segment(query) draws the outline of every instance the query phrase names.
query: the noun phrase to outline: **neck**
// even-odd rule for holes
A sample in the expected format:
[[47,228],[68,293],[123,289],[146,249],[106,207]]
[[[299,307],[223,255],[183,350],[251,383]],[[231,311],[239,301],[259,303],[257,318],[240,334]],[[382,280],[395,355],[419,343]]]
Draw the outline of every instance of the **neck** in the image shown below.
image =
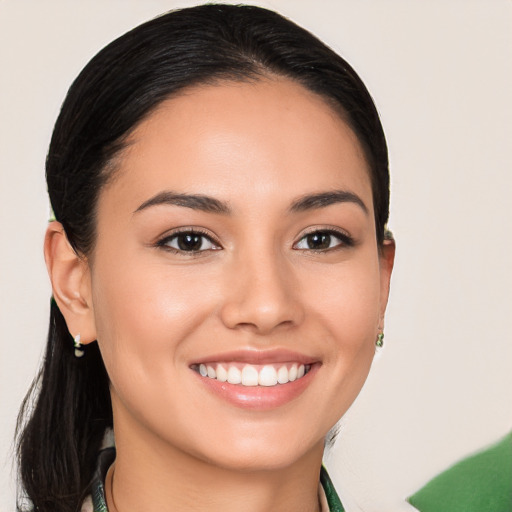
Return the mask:
[[254,470],[239,470],[219,467],[171,447],[159,439],[148,439],[143,436],[128,439],[116,430],[117,457],[115,463],[109,470],[105,484],[107,504],[110,512],[161,512],[174,511],[191,512],[207,510],[211,512],[265,512],[271,510],[275,512],[318,512],[320,508],[318,502],[319,475],[323,451],[323,442],[289,466],[277,468]]

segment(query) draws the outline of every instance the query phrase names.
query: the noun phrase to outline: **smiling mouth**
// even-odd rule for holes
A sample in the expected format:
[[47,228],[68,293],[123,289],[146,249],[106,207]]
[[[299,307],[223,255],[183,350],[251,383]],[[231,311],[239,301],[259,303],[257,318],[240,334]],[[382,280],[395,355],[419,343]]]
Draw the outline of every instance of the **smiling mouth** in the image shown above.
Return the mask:
[[311,364],[303,364],[298,362],[273,364],[257,365],[233,362],[218,362],[220,363],[196,364],[192,365],[191,369],[197,372],[203,377],[231,384],[249,387],[269,387],[281,385],[301,379],[311,370]]

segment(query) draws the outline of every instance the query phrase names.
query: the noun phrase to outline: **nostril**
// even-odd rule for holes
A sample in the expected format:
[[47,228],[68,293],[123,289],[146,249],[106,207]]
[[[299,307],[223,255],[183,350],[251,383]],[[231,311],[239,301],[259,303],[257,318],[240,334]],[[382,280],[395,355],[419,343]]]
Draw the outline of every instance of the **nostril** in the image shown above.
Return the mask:
[[302,321],[303,313],[300,300],[297,296],[297,288],[290,277],[274,255],[262,258],[261,253],[257,255],[251,254],[243,261],[238,261],[239,267],[230,269],[229,279],[226,283],[226,293],[222,294],[222,304],[220,308],[221,318],[226,327],[247,330],[256,333],[265,334],[276,329],[288,328]]
[[277,329],[289,328],[299,323],[302,316],[298,311],[297,307],[291,306],[271,308],[267,307],[258,309],[246,303],[237,305],[226,305],[221,311],[222,322],[230,329],[238,329],[260,334],[266,334]]

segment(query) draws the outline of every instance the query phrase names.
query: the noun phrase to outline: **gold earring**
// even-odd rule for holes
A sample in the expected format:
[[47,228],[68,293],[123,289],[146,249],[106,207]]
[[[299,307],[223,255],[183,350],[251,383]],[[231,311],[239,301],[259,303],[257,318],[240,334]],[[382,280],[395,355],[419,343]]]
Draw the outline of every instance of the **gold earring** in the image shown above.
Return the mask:
[[378,348],[379,346],[379,348],[383,347],[384,341],[384,333],[382,332],[380,332],[377,337],[376,343],[375,343]]

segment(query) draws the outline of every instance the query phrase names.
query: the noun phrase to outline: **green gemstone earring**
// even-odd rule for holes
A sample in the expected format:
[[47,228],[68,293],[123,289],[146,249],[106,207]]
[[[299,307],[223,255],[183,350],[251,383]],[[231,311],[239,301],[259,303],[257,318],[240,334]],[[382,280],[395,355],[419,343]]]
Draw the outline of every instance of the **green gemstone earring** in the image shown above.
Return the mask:
[[382,332],[380,332],[377,337],[376,344],[376,346],[380,348],[383,347],[384,341],[384,333]]

